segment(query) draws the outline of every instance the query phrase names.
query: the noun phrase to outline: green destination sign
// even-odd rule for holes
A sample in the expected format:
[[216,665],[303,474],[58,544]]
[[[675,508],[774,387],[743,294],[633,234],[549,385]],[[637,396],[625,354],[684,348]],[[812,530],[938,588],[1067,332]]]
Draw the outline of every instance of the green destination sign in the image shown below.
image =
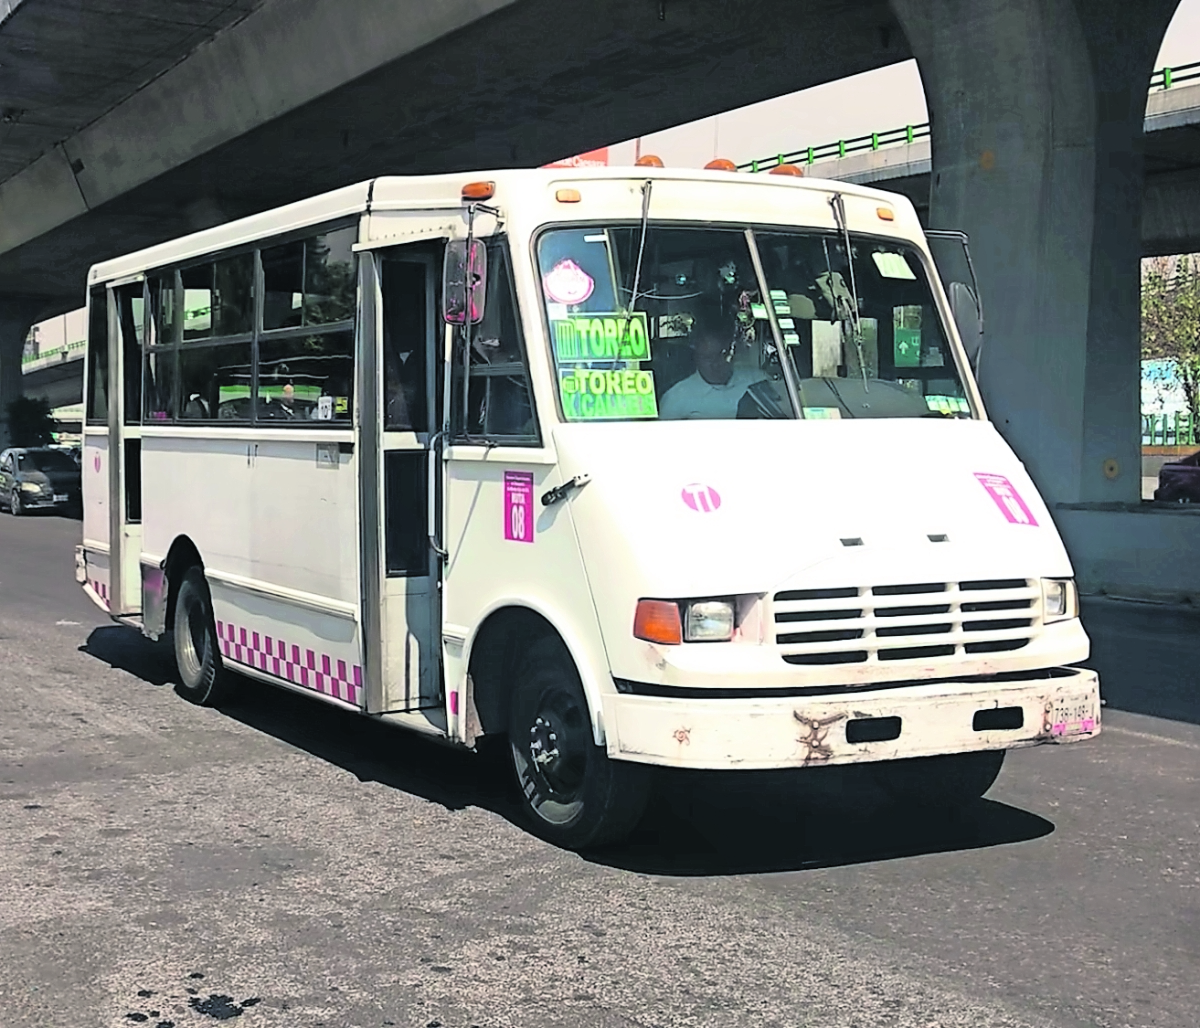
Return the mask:
[[569,421],[588,420],[656,418],[658,414],[653,372],[640,370],[601,371],[579,368],[560,370],[560,394],[565,415]]
[[646,313],[636,312],[631,315],[619,313],[603,314],[576,314],[550,322],[558,363],[575,363],[608,360],[640,361],[650,359],[650,347]]

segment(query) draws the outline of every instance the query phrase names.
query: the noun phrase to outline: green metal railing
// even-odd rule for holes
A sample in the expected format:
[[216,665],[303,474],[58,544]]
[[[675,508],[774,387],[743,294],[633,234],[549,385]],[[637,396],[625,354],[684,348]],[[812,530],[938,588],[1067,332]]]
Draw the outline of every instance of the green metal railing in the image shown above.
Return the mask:
[[[845,157],[851,154],[876,150],[885,147],[911,144],[930,135],[930,123],[916,124],[809,147],[754,160],[738,165],[738,170],[756,173],[770,170],[784,164],[812,164],[818,161]],[[1166,67],[1155,72],[1150,79],[1149,92],[1168,90],[1183,83],[1200,79],[1200,61],[1176,67]]]
[[35,355],[22,355],[23,370],[27,370],[27,365],[38,364],[49,364],[62,360],[67,360],[82,357],[87,343],[83,340],[79,340],[68,343],[63,346],[43,351]]
[[1142,444],[1148,446],[1193,446],[1197,444],[1197,426],[1188,412],[1177,412],[1169,414],[1142,414]]

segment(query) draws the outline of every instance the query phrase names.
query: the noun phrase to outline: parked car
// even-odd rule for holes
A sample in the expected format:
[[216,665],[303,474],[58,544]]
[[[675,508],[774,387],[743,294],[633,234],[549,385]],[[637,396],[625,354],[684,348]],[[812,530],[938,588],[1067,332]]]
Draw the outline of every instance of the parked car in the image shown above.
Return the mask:
[[1158,486],[1154,494],[1153,500],[1178,503],[1200,502],[1200,451],[1175,462],[1163,464],[1159,471]]
[[10,448],[0,452],[0,504],[17,516],[34,509],[75,509],[81,503],[81,470],[70,455],[50,446],[30,448]]

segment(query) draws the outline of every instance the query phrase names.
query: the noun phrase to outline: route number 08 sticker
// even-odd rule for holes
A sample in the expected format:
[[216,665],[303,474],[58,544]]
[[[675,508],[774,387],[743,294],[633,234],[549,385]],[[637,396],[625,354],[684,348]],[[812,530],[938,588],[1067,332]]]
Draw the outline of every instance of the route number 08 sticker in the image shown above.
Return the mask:
[[508,541],[534,543],[533,480],[533,474],[529,472],[504,471],[504,538]]

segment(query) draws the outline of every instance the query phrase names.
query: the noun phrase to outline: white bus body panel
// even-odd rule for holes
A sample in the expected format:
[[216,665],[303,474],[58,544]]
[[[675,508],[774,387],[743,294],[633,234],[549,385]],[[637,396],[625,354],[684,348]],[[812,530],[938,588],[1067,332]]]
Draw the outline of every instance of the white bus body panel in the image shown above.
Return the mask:
[[106,612],[110,610],[109,597],[110,578],[109,573],[110,528],[109,511],[108,431],[104,428],[84,426],[81,456],[83,523],[82,539],[85,568],[85,592]]
[[200,553],[210,587],[223,658],[233,666],[248,667],[357,706],[362,698],[362,656],[356,616],[358,592],[355,460],[348,431],[213,429],[146,429],[143,439],[143,518],[146,534],[144,562],[162,562],[177,538],[186,535]]

